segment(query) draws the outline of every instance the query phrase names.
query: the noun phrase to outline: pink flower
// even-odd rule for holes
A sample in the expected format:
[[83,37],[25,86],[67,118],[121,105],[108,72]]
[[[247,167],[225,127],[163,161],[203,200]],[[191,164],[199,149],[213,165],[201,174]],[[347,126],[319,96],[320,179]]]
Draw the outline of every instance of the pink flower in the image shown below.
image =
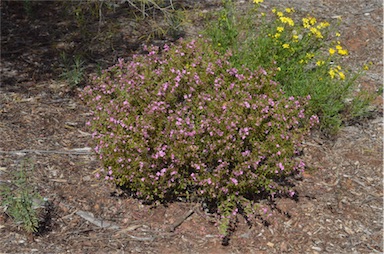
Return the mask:
[[238,183],[237,179],[233,178],[229,179],[236,185],[238,185]]

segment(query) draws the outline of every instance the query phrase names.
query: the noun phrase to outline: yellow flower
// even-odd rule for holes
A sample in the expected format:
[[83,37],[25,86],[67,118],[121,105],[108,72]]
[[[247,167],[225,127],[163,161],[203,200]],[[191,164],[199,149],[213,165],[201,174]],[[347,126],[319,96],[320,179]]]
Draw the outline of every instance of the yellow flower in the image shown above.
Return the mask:
[[276,8],[273,8],[272,11],[274,13],[276,13],[277,9],[276,11]]
[[305,63],[304,62],[304,60],[302,59],[298,62],[301,64]]
[[317,27],[318,29],[322,29],[330,26],[331,25],[327,22],[321,22]]
[[348,55],[348,51],[344,49],[343,49],[341,45],[336,45],[336,47],[335,47],[337,50],[339,55]]
[[253,3],[258,4],[264,2],[264,0],[253,0]]
[[310,27],[309,23],[309,19],[307,18],[302,18],[303,26],[305,28],[309,28]]
[[311,27],[310,30],[312,33],[313,34],[315,34],[317,38],[323,38],[322,34],[321,33],[317,28],[313,27]]
[[319,30],[316,34],[316,37],[320,39],[324,38],[323,37],[323,36]]
[[292,37],[294,42],[298,42],[298,40],[299,36],[297,35],[293,35]]
[[284,27],[277,27],[276,30],[281,33],[282,32],[284,31]]
[[286,23],[290,26],[294,26],[294,22],[291,18],[287,17],[280,17],[280,21],[283,23]]
[[306,53],[306,58],[311,59],[315,56],[314,55],[313,53]]
[[316,22],[316,18],[312,17],[310,17],[309,20],[310,24],[312,25],[316,24],[317,20]]
[[317,28],[316,27],[312,27],[308,30],[310,31],[314,34],[317,33]]
[[263,11],[261,14],[262,17],[265,17],[266,15]]
[[342,35],[338,32],[337,32],[334,34],[338,37],[340,37]]
[[344,80],[345,78],[345,76],[343,72],[339,71],[338,74],[341,80]]
[[281,68],[279,67],[276,69],[279,71],[281,71]]
[[283,13],[279,11],[278,13],[277,11],[277,16],[282,17],[283,17]]
[[321,60],[317,61],[316,64],[317,66],[321,66],[325,64],[325,61]]
[[292,8],[287,8],[284,10],[288,13],[294,12],[294,9]]
[[330,77],[333,79],[334,78],[336,73],[335,72],[333,69],[330,69],[328,73],[329,73]]
[[331,48],[330,47],[329,52],[331,56],[336,52],[335,49]]
[[364,70],[369,70],[369,66],[365,64],[363,67]]
[[290,45],[286,43],[281,46],[286,49],[290,47]]
[[343,56],[348,55],[348,50],[342,49],[343,50],[338,50],[338,54]]
[[282,35],[280,33],[276,33],[273,37],[273,38],[277,38],[276,39],[280,37]]

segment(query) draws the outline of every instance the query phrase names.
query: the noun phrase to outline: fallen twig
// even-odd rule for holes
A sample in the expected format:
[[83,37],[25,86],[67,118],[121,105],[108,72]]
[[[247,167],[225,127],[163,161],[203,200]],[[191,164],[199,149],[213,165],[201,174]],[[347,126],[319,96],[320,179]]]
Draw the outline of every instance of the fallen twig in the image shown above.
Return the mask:
[[105,221],[101,219],[95,218],[93,214],[88,212],[85,212],[80,210],[75,213],[84,219],[97,226],[103,228],[115,229],[119,229],[119,226],[113,224],[107,221]]
[[121,230],[116,233],[116,235],[123,234],[127,232],[136,230],[138,228],[142,227],[142,225],[133,225],[131,226],[130,226]]
[[70,150],[49,150],[29,149],[24,150],[8,151],[4,151],[0,150],[0,154],[15,154],[17,155],[27,153],[46,154],[59,154],[78,155],[88,155],[95,154],[90,150],[92,149],[87,147],[85,148],[77,148]]
[[152,241],[156,238],[152,236],[147,237],[143,237],[131,235],[127,234],[127,236],[128,236],[135,240],[142,241]]
[[171,225],[169,226],[168,231],[170,232],[174,232],[175,229],[179,226],[189,217],[195,212],[195,209],[199,206],[197,205],[195,206],[184,214],[184,215]]

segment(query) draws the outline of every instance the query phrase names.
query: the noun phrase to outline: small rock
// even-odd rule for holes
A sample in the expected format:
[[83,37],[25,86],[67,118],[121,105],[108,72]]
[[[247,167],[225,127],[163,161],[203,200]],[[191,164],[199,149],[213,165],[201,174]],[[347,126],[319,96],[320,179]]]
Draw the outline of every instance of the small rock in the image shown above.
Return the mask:
[[246,239],[250,238],[251,232],[250,230],[249,232],[245,233],[239,236],[242,238],[248,238]]
[[313,250],[321,252],[322,250],[322,248],[316,246],[312,246],[312,248]]
[[268,242],[267,245],[268,246],[272,248],[274,247],[274,244],[270,242]]

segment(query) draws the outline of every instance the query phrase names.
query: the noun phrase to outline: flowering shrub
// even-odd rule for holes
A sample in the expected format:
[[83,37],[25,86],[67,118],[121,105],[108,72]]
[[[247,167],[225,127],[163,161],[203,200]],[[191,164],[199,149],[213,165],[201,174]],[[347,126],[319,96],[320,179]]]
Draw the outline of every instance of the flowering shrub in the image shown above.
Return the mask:
[[230,49],[234,52],[230,60],[237,67],[245,65],[251,69],[258,69],[260,65],[265,68],[278,67],[275,79],[288,96],[305,96],[310,94],[312,98],[308,105],[307,110],[319,116],[322,129],[328,133],[336,133],[342,122],[366,111],[367,102],[360,96],[354,96],[355,79],[362,73],[349,72],[342,68],[340,62],[349,54],[340,41],[341,34],[336,31],[336,26],[325,21],[321,21],[310,15],[298,17],[293,7],[280,10],[274,8],[268,12],[260,12],[258,6],[264,0],[254,0],[254,8],[247,14],[238,12],[232,1],[227,0],[215,23],[210,25],[206,32],[211,38],[216,49],[223,53]]
[[93,79],[93,85],[85,88],[82,97],[93,110],[93,119],[89,124],[93,130],[93,137],[96,142],[95,150],[104,164],[103,177],[129,189],[139,197],[148,200],[168,200],[178,197],[209,202],[217,204],[217,212],[220,216],[220,230],[223,235],[227,234],[234,217],[240,209],[250,216],[258,212],[251,199],[259,194],[289,194],[293,196],[294,192],[281,184],[284,178],[304,169],[304,162],[295,159],[304,136],[313,125],[317,123],[317,117],[306,115],[304,108],[309,98],[285,97],[272,78],[272,74],[261,68],[255,71],[244,68],[236,69],[229,62],[230,53],[220,54],[212,50],[208,43],[202,39],[189,41],[180,41],[178,45],[148,48],[148,55],[135,55],[131,61],[119,60],[118,64],[102,72],[102,75]]

